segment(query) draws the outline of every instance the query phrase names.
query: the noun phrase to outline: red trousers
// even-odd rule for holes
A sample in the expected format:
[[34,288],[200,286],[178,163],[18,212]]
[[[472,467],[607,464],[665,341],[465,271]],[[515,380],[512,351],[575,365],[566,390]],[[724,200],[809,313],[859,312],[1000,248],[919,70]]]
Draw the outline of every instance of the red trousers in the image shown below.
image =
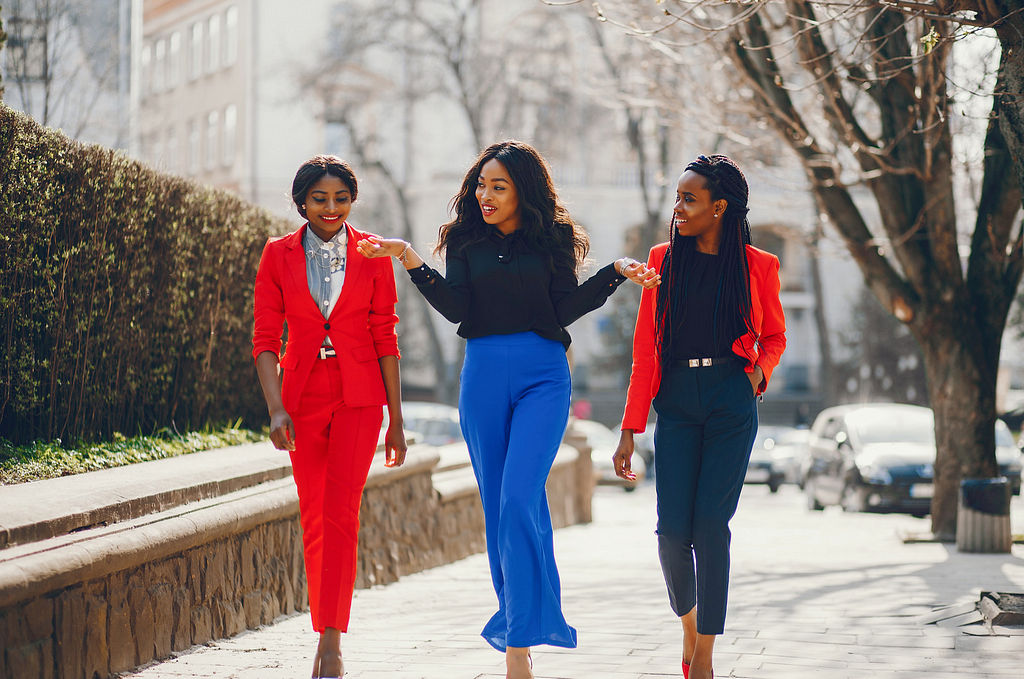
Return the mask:
[[295,450],[290,453],[294,478],[298,490],[309,600],[314,630],[321,633],[328,627],[347,631],[356,574],[360,503],[369,468],[375,452],[383,415],[381,406],[351,408],[344,405],[341,386],[343,377],[337,359],[329,357],[316,362],[306,384],[297,411],[290,414],[295,427]]

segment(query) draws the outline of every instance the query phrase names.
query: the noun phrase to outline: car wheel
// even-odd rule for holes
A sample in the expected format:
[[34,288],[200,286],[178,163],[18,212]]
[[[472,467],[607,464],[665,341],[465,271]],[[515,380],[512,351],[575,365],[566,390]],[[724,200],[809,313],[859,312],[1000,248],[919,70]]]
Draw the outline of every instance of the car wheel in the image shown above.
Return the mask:
[[859,512],[863,511],[863,504],[861,496],[856,487],[847,484],[843,491],[841,505],[844,511],[849,512]]
[[777,493],[781,485],[781,482],[777,480],[770,480],[768,486],[769,484],[769,489],[771,493]]
[[637,486],[635,485],[628,485],[623,487],[625,488],[624,489],[627,493],[635,491]]
[[822,511],[825,507],[815,498],[815,484],[814,480],[809,478],[805,483],[805,490],[808,510],[817,511]]

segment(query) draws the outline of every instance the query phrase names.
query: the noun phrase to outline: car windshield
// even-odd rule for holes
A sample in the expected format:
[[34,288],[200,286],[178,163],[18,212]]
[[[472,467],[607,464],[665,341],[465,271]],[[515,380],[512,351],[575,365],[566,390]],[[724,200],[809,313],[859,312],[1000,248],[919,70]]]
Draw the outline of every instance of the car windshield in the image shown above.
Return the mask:
[[1012,434],[1006,424],[1001,420],[997,419],[995,429],[995,442],[997,446],[1006,446],[1013,447],[1016,445]]
[[890,442],[934,443],[934,422],[931,410],[923,408],[900,407],[902,408],[867,408],[847,415],[847,423],[854,431],[862,444]]

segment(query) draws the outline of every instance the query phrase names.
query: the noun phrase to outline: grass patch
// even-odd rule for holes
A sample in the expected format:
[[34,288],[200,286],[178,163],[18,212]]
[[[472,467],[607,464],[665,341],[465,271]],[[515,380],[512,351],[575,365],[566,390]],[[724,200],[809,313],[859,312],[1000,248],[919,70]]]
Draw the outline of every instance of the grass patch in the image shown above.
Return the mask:
[[59,440],[51,443],[39,442],[18,447],[0,438],[0,486],[52,478],[177,456],[201,451],[264,440],[266,436],[258,432],[240,428],[236,424],[231,426],[188,433],[181,435],[165,430],[151,436],[137,436],[129,438],[116,432],[109,441],[65,448]]

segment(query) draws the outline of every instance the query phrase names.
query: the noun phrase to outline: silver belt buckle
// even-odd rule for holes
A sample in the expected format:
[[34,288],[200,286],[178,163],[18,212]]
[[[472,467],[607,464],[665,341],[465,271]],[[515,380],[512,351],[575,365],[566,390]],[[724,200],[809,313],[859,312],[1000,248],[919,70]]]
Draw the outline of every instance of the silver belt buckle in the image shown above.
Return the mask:
[[320,359],[324,359],[329,356],[328,355],[327,351],[328,351],[327,347],[321,346],[319,350],[319,355]]
[[711,366],[712,364],[712,359],[710,358],[702,358],[701,361],[702,366],[707,367]]
[[699,359],[689,359],[689,367],[694,368],[699,367]]

